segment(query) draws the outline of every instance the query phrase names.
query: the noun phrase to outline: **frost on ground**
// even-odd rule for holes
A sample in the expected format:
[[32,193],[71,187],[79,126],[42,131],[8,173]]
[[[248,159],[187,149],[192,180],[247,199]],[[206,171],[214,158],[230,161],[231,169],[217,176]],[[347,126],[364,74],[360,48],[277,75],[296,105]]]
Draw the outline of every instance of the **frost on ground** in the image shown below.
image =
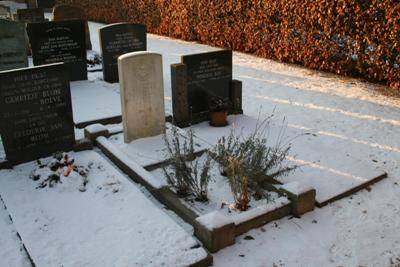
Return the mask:
[[[38,181],[29,178],[31,173],[38,170],[38,164],[34,162],[18,165],[12,170],[0,170],[0,193],[28,251],[37,266],[187,266],[205,257],[206,253],[204,249],[198,246],[196,241],[165,213],[148,199],[137,187],[123,176],[104,159],[96,153],[90,151],[69,154],[75,159],[75,164],[88,167],[86,191],[82,193],[80,189],[82,182],[80,174],[74,172],[65,177],[61,175],[61,182],[56,183],[51,187],[37,188]],[[53,159],[48,158],[40,161],[47,166]],[[48,174],[50,169],[40,173]],[[39,168],[43,170],[48,167]]]
[[17,235],[15,228],[9,216],[1,199],[0,200],[0,266],[9,267],[31,267],[31,264],[24,250],[20,240]]

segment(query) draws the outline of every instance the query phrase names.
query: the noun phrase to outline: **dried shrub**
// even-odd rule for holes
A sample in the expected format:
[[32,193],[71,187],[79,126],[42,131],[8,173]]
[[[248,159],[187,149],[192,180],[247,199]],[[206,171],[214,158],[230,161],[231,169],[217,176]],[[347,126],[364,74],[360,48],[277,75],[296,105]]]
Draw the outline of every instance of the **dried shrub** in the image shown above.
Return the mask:
[[287,175],[294,170],[297,166],[287,166],[286,159],[290,150],[290,143],[285,141],[284,137],[285,126],[282,127],[275,145],[271,146],[268,145],[268,131],[270,127],[270,117],[256,125],[257,126],[253,133],[248,136],[238,135],[232,130],[229,136],[220,138],[213,151],[214,159],[221,165],[221,172],[227,176],[236,204],[236,208],[242,210],[246,210],[249,202],[249,195],[253,195],[255,199],[268,198],[268,194],[267,190],[270,184],[276,183],[276,178]]
[[208,185],[211,177],[210,172],[212,159],[207,152],[205,162],[201,162],[198,158],[196,158],[194,146],[194,135],[192,130],[190,129],[187,136],[181,136],[177,127],[171,127],[171,135],[170,139],[166,134],[164,138],[167,149],[167,166],[163,167],[163,171],[169,185],[175,189],[178,195],[184,197],[193,196],[198,201],[207,201]]
[[110,23],[125,21],[146,24],[149,32],[186,40],[190,40],[221,47],[229,47],[235,50],[253,53],[259,56],[286,62],[300,64],[309,68],[328,71],[339,74],[365,78],[371,81],[384,83],[400,91],[400,4],[398,0],[367,0],[363,1],[331,0],[314,1],[310,0],[266,0],[262,1],[256,0],[249,1],[241,0],[149,0],[58,0],[58,3],[69,3],[82,6],[91,20]]

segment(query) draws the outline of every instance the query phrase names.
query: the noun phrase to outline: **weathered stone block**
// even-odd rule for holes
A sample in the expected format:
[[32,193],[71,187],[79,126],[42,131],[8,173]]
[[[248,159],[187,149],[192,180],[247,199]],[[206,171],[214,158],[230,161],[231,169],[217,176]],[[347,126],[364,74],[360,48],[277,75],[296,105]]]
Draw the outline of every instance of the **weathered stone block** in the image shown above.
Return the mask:
[[195,234],[200,240],[206,248],[210,250],[212,253],[231,245],[235,243],[235,225],[233,221],[225,216],[216,211],[199,217],[196,219],[194,227],[195,229]]
[[316,191],[315,189],[301,184],[297,182],[292,182],[281,186],[280,191],[288,196],[292,203],[292,212],[294,216],[299,216],[307,212],[314,210],[315,206],[315,201]]

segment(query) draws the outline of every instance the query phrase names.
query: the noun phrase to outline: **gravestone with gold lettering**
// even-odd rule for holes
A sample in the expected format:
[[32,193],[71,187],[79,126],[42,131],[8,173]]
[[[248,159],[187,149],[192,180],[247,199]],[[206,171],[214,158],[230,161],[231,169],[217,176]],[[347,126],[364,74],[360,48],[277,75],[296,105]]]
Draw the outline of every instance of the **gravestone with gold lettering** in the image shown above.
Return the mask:
[[35,66],[60,62],[64,62],[68,69],[71,81],[80,80],[87,80],[87,68],[86,57],[85,38],[84,21],[80,20],[68,20],[70,21],[65,21],[33,23],[28,24],[27,29],[32,52],[33,62]]
[[6,158],[13,164],[34,160],[38,158],[48,156],[57,151],[68,151],[72,149],[75,142],[74,130],[70,89],[67,70],[63,63],[54,64],[8,71],[0,72],[0,131],[2,140],[6,154]]
[[26,44],[25,25],[21,23],[3,19],[0,19],[0,71],[26,67],[28,66],[27,52],[26,48]]
[[103,80],[112,83],[118,82],[118,66],[117,62],[120,55],[131,52],[140,51],[146,51],[146,26],[141,24],[121,23],[117,23],[115,24],[107,25],[99,29],[100,47],[102,56]]
[[131,52],[120,56],[118,60],[119,77],[121,93],[122,112],[124,135],[124,141],[127,143],[140,138],[154,136],[164,133],[165,129],[164,91],[163,81],[162,58],[160,54],[148,52]]

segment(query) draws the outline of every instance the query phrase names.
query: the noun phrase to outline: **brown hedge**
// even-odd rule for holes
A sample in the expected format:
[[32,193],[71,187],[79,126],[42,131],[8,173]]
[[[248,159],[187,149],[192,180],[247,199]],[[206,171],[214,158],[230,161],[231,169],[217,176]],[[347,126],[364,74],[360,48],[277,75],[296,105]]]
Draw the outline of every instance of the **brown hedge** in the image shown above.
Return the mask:
[[394,0],[246,0],[101,0],[59,0],[58,3],[68,3],[83,6],[91,20],[110,23],[126,21],[146,24],[149,32],[187,40],[194,40],[210,45],[230,48],[285,62],[300,64],[309,68],[329,71],[344,75],[366,78],[371,81],[386,83],[394,89],[400,90],[400,0]]

